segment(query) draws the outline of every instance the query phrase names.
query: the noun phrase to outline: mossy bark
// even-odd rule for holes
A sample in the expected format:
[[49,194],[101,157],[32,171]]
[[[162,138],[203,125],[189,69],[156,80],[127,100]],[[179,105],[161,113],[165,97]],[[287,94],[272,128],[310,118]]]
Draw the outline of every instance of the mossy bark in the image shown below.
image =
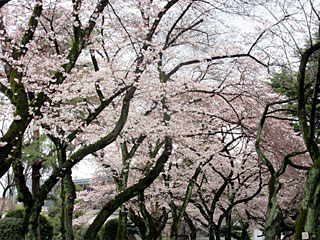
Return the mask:
[[[60,196],[61,200],[60,219],[61,225],[60,230],[62,238],[62,240],[74,240],[72,222],[73,217],[74,201],[76,197],[75,188],[75,186],[72,179],[72,172],[70,168],[68,171],[67,169],[66,175],[62,178],[61,183],[61,189]],[[60,166],[66,162],[67,160],[66,150],[66,146],[63,144],[57,144],[58,159],[59,163]]]
[[127,213],[124,207],[125,206],[121,206],[121,208],[119,212],[119,216],[118,225],[117,231],[116,240],[119,240],[128,239],[127,230]]
[[[22,80],[22,73],[18,70],[22,66],[11,66],[5,66],[9,68],[8,78],[10,82],[11,89],[9,98],[11,102],[14,106],[16,110],[13,116],[19,116],[20,120],[14,120],[9,127],[7,131],[1,139],[2,142],[7,142],[7,146],[1,147],[0,156],[0,178],[9,170],[11,163],[11,159],[7,159],[9,154],[17,143],[17,140],[23,137],[25,131],[30,122],[30,119],[28,111],[28,98]],[[28,26],[20,42],[20,48],[14,49],[12,53],[12,58],[15,60],[19,60],[28,50],[25,46],[33,39],[34,33],[38,25],[38,19],[42,12],[42,4],[36,4],[33,9],[33,13],[29,19]]]
[[[24,208],[25,212],[23,220],[23,233],[27,233],[29,219],[32,214],[32,207],[34,203],[33,197],[26,184],[26,180],[24,174],[24,168],[21,162],[21,160],[22,138],[19,138],[19,140],[12,154],[12,168],[14,173],[14,177],[16,185],[18,192],[18,201],[22,202],[24,204]],[[35,218],[35,226],[33,234],[34,234],[34,240],[37,240],[36,227],[37,226],[38,214]]]
[[269,194],[267,212],[266,220],[265,225],[265,239],[268,240],[272,240],[276,239],[277,234],[277,229],[278,227],[275,221],[275,219],[277,208],[277,195],[279,191],[281,186],[279,180],[276,176],[272,176],[269,181],[268,186]]
[[142,240],[146,240],[147,239],[146,236],[147,231],[145,223],[141,217],[136,214],[135,213],[132,209],[130,209],[128,215],[128,216],[133,223],[138,227],[140,234],[140,236]]
[[317,224],[317,220],[319,216],[319,201],[320,187],[319,183],[320,179],[320,169],[316,166],[314,166],[309,170],[304,188],[304,195],[298,217],[296,221],[295,228],[295,240],[302,240],[302,232],[308,232],[311,238],[318,239],[320,236],[317,236],[316,230]]
[[60,214],[59,219],[60,217],[60,232],[62,240],[66,240],[65,238],[66,234],[66,230],[65,225],[66,227],[65,220],[66,220],[65,213],[65,201],[64,201],[66,193],[65,192],[65,186],[61,180],[60,193],[61,203]]
[[[32,164],[32,193],[34,197],[40,189],[40,179],[41,175],[40,170],[42,168],[41,163],[40,161],[37,161]],[[37,225],[38,223],[37,230],[38,240],[41,240],[40,225],[40,215],[38,216]]]
[[297,81],[298,85],[298,112],[299,128],[304,140],[307,149],[310,156],[313,161],[313,164],[308,172],[306,181],[304,187],[304,194],[299,214],[295,224],[295,240],[302,240],[302,232],[308,232],[311,239],[320,239],[319,235],[317,236],[316,228],[317,220],[319,216],[319,195],[320,187],[319,183],[320,179],[320,152],[318,144],[315,137],[315,115],[318,102],[320,79],[320,54],[318,57],[317,77],[312,88],[313,92],[311,113],[309,113],[306,106],[307,100],[305,94],[305,81],[307,65],[311,55],[320,49],[320,41],[306,49],[301,58],[300,63]]
[[64,195],[64,199],[61,200],[64,202],[64,208],[62,208],[62,211],[64,211],[64,218],[65,218],[64,222],[65,236],[63,236],[63,239],[69,240],[73,240],[74,239],[72,223],[73,217],[74,203],[76,196],[75,190],[75,186],[72,179],[71,171],[70,169],[64,178],[63,177],[62,183],[64,186],[64,191],[65,191]]
[[[136,151],[145,138],[145,136],[140,136],[133,146],[129,153],[126,142],[121,143],[122,163],[122,170],[119,179],[115,179],[116,184],[118,192],[120,192],[126,189],[127,187],[127,182],[129,174],[130,168],[130,160],[134,155]],[[123,204],[120,208],[118,226],[116,240],[128,239],[127,232],[127,219],[128,215],[126,210]]]
[[161,232],[164,228],[166,224],[168,217],[167,213],[164,207],[162,210],[162,214],[163,215],[158,218],[152,216],[148,211],[146,207],[145,202],[144,194],[142,193],[141,193],[138,198],[139,204],[139,209],[143,217],[143,222],[145,227],[145,231],[141,233],[143,234],[141,235],[145,235],[145,239],[150,240],[155,240],[159,238],[161,234]]
[[169,192],[171,196],[170,205],[172,216],[172,221],[170,235],[170,239],[173,240],[177,240],[178,238],[179,230],[179,226],[182,220],[187,207],[189,203],[194,185],[202,169],[202,164],[200,164],[196,169],[194,174],[190,180],[187,187],[183,203],[181,207],[179,208],[175,205],[171,191],[169,191]]
[[[38,192],[40,189],[41,167],[42,169],[41,159],[37,159],[37,160],[33,162],[31,167],[32,169],[32,195],[35,196]],[[33,133],[32,140],[35,141],[39,141],[40,137],[40,132],[39,130],[35,130]],[[40,215],[38,216],[37,225],[38,223],[37,230],[38,240],[41,240],[41,234],[40,229],[41,231],[40,224]],[[40,151],[40,147],[39,143],[36,144],[37,150],[39,153]]]

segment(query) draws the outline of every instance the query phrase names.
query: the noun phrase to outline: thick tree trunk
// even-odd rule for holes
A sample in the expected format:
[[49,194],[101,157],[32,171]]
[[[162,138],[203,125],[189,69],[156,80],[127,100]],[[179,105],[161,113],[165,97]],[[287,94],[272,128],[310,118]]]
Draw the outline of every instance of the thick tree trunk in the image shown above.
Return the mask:
[[[61,182],[61,191],[60,195],[61,199],[61,206],[60,217],[61,225],[60,229],[62,238],[62,240],[74,240],[72,224],[74,204],[74,201],[76,197],[75,188],[75,186],[72,179],[72,171],[68,170],[66,174],[63,178]],[[66,151],[65,147],[61,145],[58,150],[58,156],[59,164],[62,165],[66,160]]]
[[320,81],[320,56],[318,53],[318,58],[317,75],[316,80],[313,84],[312,89],[313,90],[311,112],[307,107],[307,98],[305,94],[305,86],[306,72],[309,59],[314,53],[320,49],[320,44],[318,41],[316,44],[312,45],[304,51],[301,57],[297,81],[298,83],[298,110],[299,128],[304,140],[307,149],[310,156],[313,161],[313,166],[309,169],[304,187],[304,194],[299,214],[295,224],[295,240],[302,240],[302,232],[309,232],[309,239],[320,239],[316,232],[316,224],[319,214],[319,197],[320,187],[319,183],[320,177],[320,151],[316,135],[317,130],[316,127],[315,120],[318,104]]
[[[65,217],[66,211],[65,212],[66,206],[66,200],[65,202],[66,196],[66,192],[65,188],[66,186],[64,183],[64,177],[60,182],[60,196],[61,200],[60,219],[60,230],[61,238],[62,240],[66,240],[66,225],[65,220],[66,222],[66,215]],[[66,160],[66,154],[62,146],[58,146],[57,144],[58,159],[59,165],[62,165]]]
[[304,188],[304,195],[301,206],[299,214],[295,226],[295,240],[302,240],[302,232],[309,232],[309,239],[319,239],[320,237],[316,232],[317,222],[319,215],[319,211],[320,205],[319,207],[320,183],[319,185],[320,177],[320,167],[315,162],[310,170],[309,170]]
[[66,233],[65,225],[66,227],[65,220],[65,213],[64,209],[66,208],[65,205],[65,201],[64,201],[66,193],[64,192],[66,192],[64,188],[65,188],[65,184],[64,186],[63,181],[61,181],[60,184],[61,184],[60,189],[61,206],[60,213],[60,232],[62,240],[67,240],[65,239]]
[[23,172],[24,168],[21,162],[21,155],[22,143],[23,139],[20,138],[13,153],[12,160],[13,158],[12,167],[13,171],[16,185],[18,192],[18,201],[23,202],[25,212],[22,225],[23,233],[27,234],[26,235],[26,239],[38,240],[37,233],[38,220],[39,212],[36,213],[32,212],[32,207],[34,206],[34,202],[32,194],[29,190],[26,184],[26,180]]
[[[31,169],[32,167],[32,195],[35,196],[39,192],[40,188],[40,181],[41,175],[40,171],[42,167],[41,163],[41,159],[39,159],[33,163]],[[41,240],[40,223],[40,216],[39,214],[37,221],[37,231],[38,240]],[[35,130],[33,133],[33,141],[39,141],[40,138],[40,132],[39,130]],[[35,145],[37,146],[37,151],[40,152],[40,147],[39,142]]]
[[220,234],[221,234],[219,229],[215,229],[215,234],[216,240],[220,240],[221,239]]
[[37,202],[34,202],[34,204],[32,207],[32,209],[26,209],[25,207],[25,213],[31,215],[27,218],[29,219],[27,233],[25,237],[25,240],[35,240],[39,239],[37,237],[38,217],[39,219],[40,212],[36,211],[32,211],[35,207],[35,209],[40,208],[41,203]]
[[209,235],[209,240],[215,240],[215,227],[212,225],[214,224],[209,222],[209,229],[208,227]]
[[272,176],[269,181],[268,185],[269,195],[267,213],[265,227],[265,239],[268,240],[272,240],[276,239],[277,233],[277,229],[279,226],[277,222],[275,220],[277,208],[277,195],[281,187],[279,180],[276,176]]
[[74,206],[74,201],[76,197],[75,188],[75,186],[72,180],[71,169],[63,179],[64,191],[65,191],[64,195],[64,199],[62,200],[64,203],[64,208],[61,210],[64,211],[64,224],[65,236],[62,238],[68,240],[72,240],[74,239],[72,223]]
[[[40,161],[37,161],[32,164],[32,193],[34,197],[38,192],[40,188],[40,181],[41,175],[40,171],[42,167]],[[40,225],[40,216],[39,214],[37,221],[37,231],[36,229],[37,239],[40,240],[41,240]]]

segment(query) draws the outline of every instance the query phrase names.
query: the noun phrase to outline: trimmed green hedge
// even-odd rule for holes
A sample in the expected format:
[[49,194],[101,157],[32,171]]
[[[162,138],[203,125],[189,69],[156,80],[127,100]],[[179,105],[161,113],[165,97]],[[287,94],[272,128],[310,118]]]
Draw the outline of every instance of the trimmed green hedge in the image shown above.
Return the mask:
[[24,215],[24,211],[23,207],[16,207],[16,209],[12,210],[8,210],[5,215],[5,218],[9,217],[12,218],[18,218],[22,219]]
[[[12,230],[17,232],[17,236],[23,236],[22,231],[22,219],[24,215],[24,209],[21,207],[17,207],[16,209],[12,210],[10,210],[6,213],[5,218],[0,220],[2,224],[0,228],[0,240],[11,239],[9,240],[18,239],[22,239],[22,237],[17,239],[15,235],[10,238],[2,238],[2,228],[4,228],[4,230],[3,234],[11,234]],[[41,239],[46,240],[51,240],[53,236],[53,227],[49,220],[45,215],[41,214],[40,215],[40,227]],[[15,220],[19,226],[16,226],[16,224],[11,225]],[[8,219],[10,220],[5,220]]]
[[0,219],[0,240],[23,240],[22,223],[22,218],[6,217],[2,219]]

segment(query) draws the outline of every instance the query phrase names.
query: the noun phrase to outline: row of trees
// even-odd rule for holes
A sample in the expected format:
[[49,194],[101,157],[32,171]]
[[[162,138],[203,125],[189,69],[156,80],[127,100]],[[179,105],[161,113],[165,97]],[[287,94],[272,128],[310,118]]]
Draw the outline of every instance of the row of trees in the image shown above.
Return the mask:
[[[0,83],[1,97],[0,176],[13,175],[19,201],[23,203],[24,213],[22,228],[25,239],[41,239],[40,213],[53,188],[59,184],[61,201],[60,224],[61,239],[74,239],[73,224],[86,224],[92,219],[83,239],[94,239],[107,219],[118,209],[119,213],[117,239],[127,239],[127,222],[131,221],[138,229],[142,239],[157,239],[166,225],[170,227],[170,239],[178,239],[179,226],[183,220],[187,223],[195,240],[196,223],[208,229],[210,240],[217,239],[223,234],[227,238],[249,239],[249,226],[257,226],[264,230],[267,239],[277,239],[282,231],[300,240],[303,232],[308,232],[311,238],[319,237],[318,221],[319,198],[318,98],[319,84],[319,6],[311,0],[250,2],[244,1],[161,0],[121,1],[42,0],[30,1],[9,0],[1,3],[0,35],[2,68]],[[92,193],[82,192],[77,196],[71,173],[78,162],[85,160],[97,162],[97,176],[112,176],[115,186],[96,184]],[[99,203],[101,208],[93,216],[87,203],[88,198]],[[75,220],[74,215],[80,210],[89,213]],[[28,172],[31,172],[32,188],[27,185]]]

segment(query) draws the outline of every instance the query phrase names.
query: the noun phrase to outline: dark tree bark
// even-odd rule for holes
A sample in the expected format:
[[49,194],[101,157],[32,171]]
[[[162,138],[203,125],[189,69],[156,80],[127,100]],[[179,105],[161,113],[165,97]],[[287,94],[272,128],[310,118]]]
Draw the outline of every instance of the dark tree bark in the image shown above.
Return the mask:
[[64,199],[61,200],[64,202],[64,208],[62,208],[62,211],[64,211],[64,218],[65,218],[64,222],[65,236],[62,238],[68,240],[72,240],[74,239],[72,223],[73,217],[74,203],[76,196],[75,186],[73,181],[72,178],[72,173],[70,169],[64,178],[63,177],[62,184],[64,187]]
[[189,181],[183,201],[182,206],[178,208],[175,204],[173,198],[172,193],[169,189],[169,194],[171,198],[170,203],[171,212],[172,216],[172,221],[170,233],[170,239],[175,240],[179,239],[178,238],[178,234],[179,226],[182,220],[186,210],[187,206],[189,203],[193,189],[193,188],[202,169],[203,165],[204,165],[208,162],[201,164],[196,168],[196,169],[194,174],[190,180]]
[[278,170],[276,170],[271,162],[262,151],[260,146],[262,130],[266,120],[267,119],[268,109],[272,106],[279,104],[287,103],[289,101],[280,101],[267,104],[264,111],[259,124],[258,131],[256,139],[255,147],[259,157],[266,165],[271,176],[268,183],[268,201],[266,217],[265,228],[265,232],[266,240],[274,240],[279,234],[279,226],[283,223],[278,219],[277,206],[277,197],[279,192],[281,188],[280,178],[285,172],[288,165],[292,166],[292,167],[304,170],[308,170],[310,168],[302,166],[298,166],[289,159],[300,154],[304,154],[304,152],[293,152],[288,154],[283,157],[281,164]]
[[197,230],[195,225],[194,225],[192,220],[187,213],[186,211],[184,214],[184,218],[189,227],[191,232],[190,235],[190,240],[196,240]]
[[163,229],[164,229],[168,219],[168,213],[167,213],[165,208],[162,209],[162,214],[159,218],[155,217],[152,216],[147,210],[145,203],[144,193],[141,193],[138,198],[140,211],[143,217],[142,221],[143,221],[145,227],[145,231],[144,236],[145,234],[145,239],[150,240],[155,240],[159,238]]
[[[37,161],[33,163],[31,167],[32,169],[32,195],[35,196],[38,192],[40,189],[40,181],[41,175],[40,171],[42,167],[41,162],[42,161]],[[37,231],[37,236],[38,240],[41,240],[40,225],[40,214],[38,217],[37,224],[38,222]]]
[[320,49],[320,42],[318,42],[307,49],[306,49],[301,58],[300,63],[297,82],[298,82],[298,112],[299,128],[304,140],[308,152],[313,162],[312,166],[308,172],[304,188],[304,194],[299,214],[295,224],[295,240],[302,240],[302,232],[308,232],[311,239],[316,239],[320,237],[316,232],[317,222],[319,217],[320,205],[320,187],[319,183],[320,179],[320,150],[316,138],[316,132],[315,119],[320,87],[320,57],[318,54],[318,63],[316,79],[312,88],[313,92],[311,100],[312,104],[311,111],[308,112],[307,106],[307,100],[305,96],[305,78],[307,66],[310,56]]
[[128,218],[129,216],[130,220],[134,223],[134,225],[138,227],[140,234],[140,236],[142,240],[146,240],[147,239],[146,236],[147,229],[144,221],[143,218],[142,218],[136,214],[135,213],[131,208],[129,211]]
[[116,240],[128,239],[127,226],[127,212],[123,205],[120,207],[119,216],[118,225],[116,237]]

